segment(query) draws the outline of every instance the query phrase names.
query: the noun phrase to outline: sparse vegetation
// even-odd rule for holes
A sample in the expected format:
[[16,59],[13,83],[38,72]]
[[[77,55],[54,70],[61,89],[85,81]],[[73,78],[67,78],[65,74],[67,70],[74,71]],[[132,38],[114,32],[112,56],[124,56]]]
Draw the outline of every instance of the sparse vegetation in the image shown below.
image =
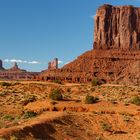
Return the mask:
[[0,82],[0,85],[3,86],[11,86],[12,84],[8,82]]
[[91,86],[95,86],[99,85],[99,80],[96,78],[94,78],[91,83],[93,85]]
[[63,98],[62,93],[60,89],[53,89],[50,94],[49,97],[50,99],[55,100],[62,100]]
[[140,107],[140,97],[139,96],[135,96],[131,99],[131,103],[136,104],[134,105],[139,105]]
[[6,115],[2,118],[5,120],[11,121],[15,119],[14,118],[12,115]]
[[110,132],[112,128],[110,124],[108,122],[102,121],[101,120],[100,124],[103,130],[105,131],[109,131]]
[[62,84],[62,81],[60,80],[54,80],[54,83],[61,84]]
[[36,113],[32,111],[28,111],[24,113],[23,118],[26,119],[27,119],[37,116],[37,113]]
[[23,101],[22,102],[23,105],[27,105],[28,103],[36,101],[36,96],[34,95],[27,95]]
[[67,88],[67,92],[71,92],[71,88]]
[[85,99],[85,103],[87,104],[91,104],[96,103],[99,99],[98,98],[93,96],[87,95]]
[[[29,124],[39,123],[51,118],[52,120],[52,115],[57,117],[57,113],[63,116],[62,110],[66,116],[61,121],[61,117],[58,117],[58,121],[53,123],[49,122],[54,129],[59,130],[62,135],[66,135],[69,139],[69,136],[76,136],[75,139],[83,139],[80,137],[77,138],[77,134],[82,133],[85,138],[89,139],[102,140],[109,137],[107,135],[111,134],[113,140],[123,134],[129,134],[131,137],[130,130],[131,132],[135,129],[136,138],[139,131],[139,110],[138,106],[130,104],[131,98],[134,97],[139,96],[139,87],[111,85],[107,85],[93,86],[90,84],[74,84],[70,83],[64,85],[56,84],[48,82],[38,83],[22,82],[18,84],[13,84],[14,82],[10,82],[13,85],[8,87],[4,86],[0,86],[0,107],[1,105],[0,114],[0,129],[3,131],[1,128],[8,129],[12,129],[10,127],[19,128],[15,126],[24,126],[26,127],[28,123],[30,127],[33,126],[32,130],[34,131],[34,126]],[[8,139],[13,139],[20,138],[17,131],[17,133],[11,133],[11,138],[9,135]],[[62,131],[57,128],[63,125]],[[126,107],[124,103],[129,103],[129,106]],[[95,127],[94,132],[94,136],[93,133],[93,127]],[[64,100],[61,102],[56,100]],[[98,103],[98,97],[100,99]],[[92,104],[97,102],[98,104]],[[43,126],[41,130],[43,130]],[[34,117],[39,116],[36,118]]]
[[6,92],[2,92],[1,91],[0,96],[4,96],[8,93]]

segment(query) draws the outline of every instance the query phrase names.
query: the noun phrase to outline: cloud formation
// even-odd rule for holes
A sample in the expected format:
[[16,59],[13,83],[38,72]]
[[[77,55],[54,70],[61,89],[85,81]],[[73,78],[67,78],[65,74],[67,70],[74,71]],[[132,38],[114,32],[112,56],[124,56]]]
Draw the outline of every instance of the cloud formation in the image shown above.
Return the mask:
[[60,60],[59,59],[58,64],[62,64],[64,62]]
[[14,62],[28,64],[40,64],[40,62],[36,61],[29,61],[17,59],[5,59],[4,62],[7,62],[14,63]]

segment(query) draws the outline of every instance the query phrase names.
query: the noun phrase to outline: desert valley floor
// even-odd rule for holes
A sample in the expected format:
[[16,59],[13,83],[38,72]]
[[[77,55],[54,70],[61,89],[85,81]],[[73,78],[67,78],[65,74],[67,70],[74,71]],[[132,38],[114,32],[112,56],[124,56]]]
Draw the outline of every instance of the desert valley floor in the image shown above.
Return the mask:
[[[90,84],[92,83],[86,84],[61,83],[45,82],[5,82],[1,81],[0,84],[0,139],[3,140],[45,140],[140,140],[140,103],[139,99],[140,93],[140,87],[136,86],[114,85],[105,84],[94,86]],[[62,92],[63,100],[58,101],[50,99],[49,94],[54,89],[58,89]],[[91,104],[85,103],[85,99],[87,95],[98,99],[95,103]]]

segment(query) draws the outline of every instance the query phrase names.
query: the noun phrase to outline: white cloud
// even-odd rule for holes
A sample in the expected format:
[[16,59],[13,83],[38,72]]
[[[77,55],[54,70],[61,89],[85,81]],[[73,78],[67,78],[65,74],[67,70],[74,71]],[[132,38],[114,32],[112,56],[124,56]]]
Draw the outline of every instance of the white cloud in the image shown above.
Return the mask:
[[39,62],[37,61],[31,61],[27,63],[31,64],[39,64]]
[[59,59],[58,64],[62,64],[64,62],[60,60]]
[[39,64],[41,62],[35,61],[29,61],[17,59],[5,59],[4,62],[12,63],[17,62],[18,63],[31,64]]

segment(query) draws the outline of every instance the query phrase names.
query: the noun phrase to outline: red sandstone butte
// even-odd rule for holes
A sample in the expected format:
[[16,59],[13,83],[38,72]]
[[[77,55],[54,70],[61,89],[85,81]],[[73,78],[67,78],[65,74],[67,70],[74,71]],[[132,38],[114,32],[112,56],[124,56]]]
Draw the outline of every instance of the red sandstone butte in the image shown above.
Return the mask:
[[37,80],[36,78],[38,74],[37,72],[28,72],[25,70],[19,68],[16,62],[15,62],[13,67],[9,69],[4,69],[3,67],[3,63],[1,59],[0,62],[0,80]]
[[95,24],[94,31],[94,48],[97,49],[121,49],[125,50],[134,49],[140,49],[140,8],[138,8],[131,6],[125,6],[115,7],[111,5],[102,5],[97,11],[97,13],[94,20]]
[[44,71],[40,74],[39,79],[44,80],[54,80],[58,79],[71,82],[86,82],[90,81],[96,77],[101,80],[108,83],[131,84],[136,85],[140,85],[140,8],[135,7],[131,6],[114,6],[106,4],[98,8],[94,21],[95,25],[94,30],[94,37],[93,50],[87,51],[72,62],[62,67],[64,68],[51,70],[51,69]]

